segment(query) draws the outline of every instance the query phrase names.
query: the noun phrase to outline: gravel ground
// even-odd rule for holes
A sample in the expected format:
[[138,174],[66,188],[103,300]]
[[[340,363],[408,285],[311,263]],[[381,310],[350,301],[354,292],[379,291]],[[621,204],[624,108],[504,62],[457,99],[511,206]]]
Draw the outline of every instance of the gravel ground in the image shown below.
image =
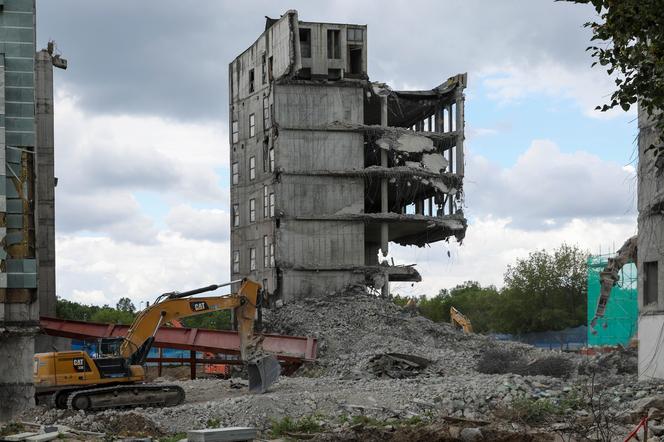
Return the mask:
[[[637,383],[635,373],[634,351],[593,357],[555,353],[570,361],[575,370],[566,378],[509,374],[483,374],[476,371],[478,360],[486,349],[506,349],[520,355],[529,362],[555,354],[518,343],[498,342],[483,336],[465,334],[446,324],[438,324],[405,311],[388,301],[354,292],[290,304],[266,313],[265,318],[267,331],[287,334],[316,336],[319,341],[319,357],[317,363],[301,368],[293,377],[282,377],[266,395],[249,395],[245,389],[237,389],[237,380],[203,379],[191,381],[155,381],[176,383],[185,389],[188,398],[182,406],[160,409],[108,410],[96,413],[90,413],[34,408],[23,415],[23,420],[45,423],[57,423],[81,429],[119,434],[156,436],[209,427],[248,425],[267,431],[273,421],[287,416],[297,418],[314,415],[326,426],[342,426],[347,417],[360,414],[378,419],[406,419],[416,416],[453,416],[474,419],[487,419],[495,409],[506,406],[517,398],[543,398],[556,401],[580,386],[589,386],[594,372],[596,385],[601,384],[606,402],[615,413],[629,411],[633,402],[657,394],[664,394],[664,387],[654,383]],[[413,355],[428,359],[432,363],[413,377],[400,379],[386,378],[366,370],[371,359],[380,354],[393,352]]]

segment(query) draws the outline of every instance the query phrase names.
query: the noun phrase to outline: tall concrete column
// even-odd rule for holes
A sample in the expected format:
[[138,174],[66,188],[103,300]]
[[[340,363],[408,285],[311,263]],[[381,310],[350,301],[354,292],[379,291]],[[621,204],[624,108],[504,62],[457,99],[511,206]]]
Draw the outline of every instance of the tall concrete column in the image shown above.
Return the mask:
[[[53,65],[66,70],[67,62],[58,56],[53,55],[54,46],[53,42],[49,42],[48,49],[43,49],[36,54],[35,65],[35,109],[36,131],[36,215],[37,221],[36,232],[38,271],[38,294],[41,316],[55,316],[56,312],[55,223],[54,128],[53,83]],[[53,351],[54,347],[59,350],[64,350],[67,340],[41,335],[36,338],[35,348],[37,352]]]
[[[387,257],[389,250],[389,228],[387,223],[383,222],[381,225],[381,250],[383,257]],[[381,212],[385,214],[389,212],[388,201],[388,179],[385,177],[381,179]],[[388,117],[387,96],[381,96],[381,126],[388,126]],[[382,297],[389,297],[390,292],[389,281],[389,273],[385,271],[385,282],[382,288]],[[381,167],[388,168],[388,157],[387,152],[383,149],[381,152]]]

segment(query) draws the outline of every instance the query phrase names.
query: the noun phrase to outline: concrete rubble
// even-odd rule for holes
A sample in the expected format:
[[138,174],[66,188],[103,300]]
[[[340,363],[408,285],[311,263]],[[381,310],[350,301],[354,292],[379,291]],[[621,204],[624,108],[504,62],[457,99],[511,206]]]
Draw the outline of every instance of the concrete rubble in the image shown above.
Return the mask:
[[[593,357],[540,350],[523,344],[495,341],[481,335],[465,334],[446,324],[436,323],[406,311],[389,301],[365,294],[358,289],[288,304],[264,313],[266,331],[296,335],[315,335],[319,341],[319,358],[315,364],[301,367],[292,377],[284,377],[265,395],[251,395],[235,387],[239,380],[203,379],[174,382],[186,389],[187,401],[179,407],[155,409],[108,410],[96,413],[75,412],[37,407],[26,412],[21,419],[46,424],[56,423],[85,430],[133,436],[149,435],[154,437],[206,428],[246,426],[258,428],[262,438],[269,438],[272,424],[286,417],[294,419],[313,416],[325,430],[318,440],[343,440],[347,432],[360,431],[348,421],[360,418],[385,422],[424,419],[434,425],[438,418],[501,422],[500,412],[522,398],[555,402],[569,401],[576,390],[592,385],[601,395],[621,432],[633,426],[641,414],[652,408],[664,409],[664,385],[637,381],[634,350],[625,350]],[[567,359],[575,369],[567,378],[512,374],[484,374],[477,371],[477,359],[490,347],[513,351],[529,363],[555,355]],[[451,427],[460,440],[473,440],[479,433],[465,428],[481,428],[464,424]],[[590,420],[588,410],[574,410],[575,419]],[[402,372],[391,376],[387,373],[397,368]],[[664,422],[654,418],[652,424],[656,427]],[[514,431],[510,423],[504,423],[509,431]],[[338,439],[329,439],[331,432]],[[394,432],[403,431],[395,426]]]

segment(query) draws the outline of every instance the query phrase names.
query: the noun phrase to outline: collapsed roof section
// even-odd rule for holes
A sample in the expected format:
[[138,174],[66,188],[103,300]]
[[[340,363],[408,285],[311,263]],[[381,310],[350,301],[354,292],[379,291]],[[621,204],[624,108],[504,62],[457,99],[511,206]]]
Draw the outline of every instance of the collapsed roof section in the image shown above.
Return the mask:
[[365,120],[371,124],[380,124],[381,97],[387,96],[388,118],[388,126],[409,128],[433,114],[443,105],[455,102],[457,95],[466,87],[467,75],[463,73],[452,77],[433,89],[420,91],[394,91],[387,84],[375,82],[371,84],[371,94],[365,105]]

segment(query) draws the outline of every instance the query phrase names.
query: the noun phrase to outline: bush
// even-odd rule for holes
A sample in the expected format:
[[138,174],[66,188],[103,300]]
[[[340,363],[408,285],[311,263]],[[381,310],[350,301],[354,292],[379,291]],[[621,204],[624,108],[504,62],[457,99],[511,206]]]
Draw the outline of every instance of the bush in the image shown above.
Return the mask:
[[558,405],[547,399],[539,399],[517,398],[512,401],[508,406],[497,410],[497,415],[511,421],[520,422],[528,424],[540,424],[548,422],[563,415],[564,411]]
[[293,419],[287,416],[280,420],[272,420],[271,433],[274,436],[284,436],[290,433],[306,433],[308,434],[320,432],[322,428],[315,416],[306,416],[299,419]]
[[517,373],[520,367],[525,366],[525,361],[521,355],[516,350],[508,349],[488,349],[481,354],[476,368],[478,372],[486,374],[494,374]]
[[539,375],[562,378],[566,378],[573,372],[573,364],[566,358],[559,356],[551,356],[539,359],[525,366],[521,374],[534,376]]
[[559,356],[550,356],[538,359],[528,364],[523,357],[517,350],[509,349],[489,349],[482,353],[480,357],[476,368],[478,372],[486,374],[502,374],[509,373],[518,374],[524,376],[535,376],[539,375],[563,378],[569,377],[573,370],[573,364],[566,358]]

